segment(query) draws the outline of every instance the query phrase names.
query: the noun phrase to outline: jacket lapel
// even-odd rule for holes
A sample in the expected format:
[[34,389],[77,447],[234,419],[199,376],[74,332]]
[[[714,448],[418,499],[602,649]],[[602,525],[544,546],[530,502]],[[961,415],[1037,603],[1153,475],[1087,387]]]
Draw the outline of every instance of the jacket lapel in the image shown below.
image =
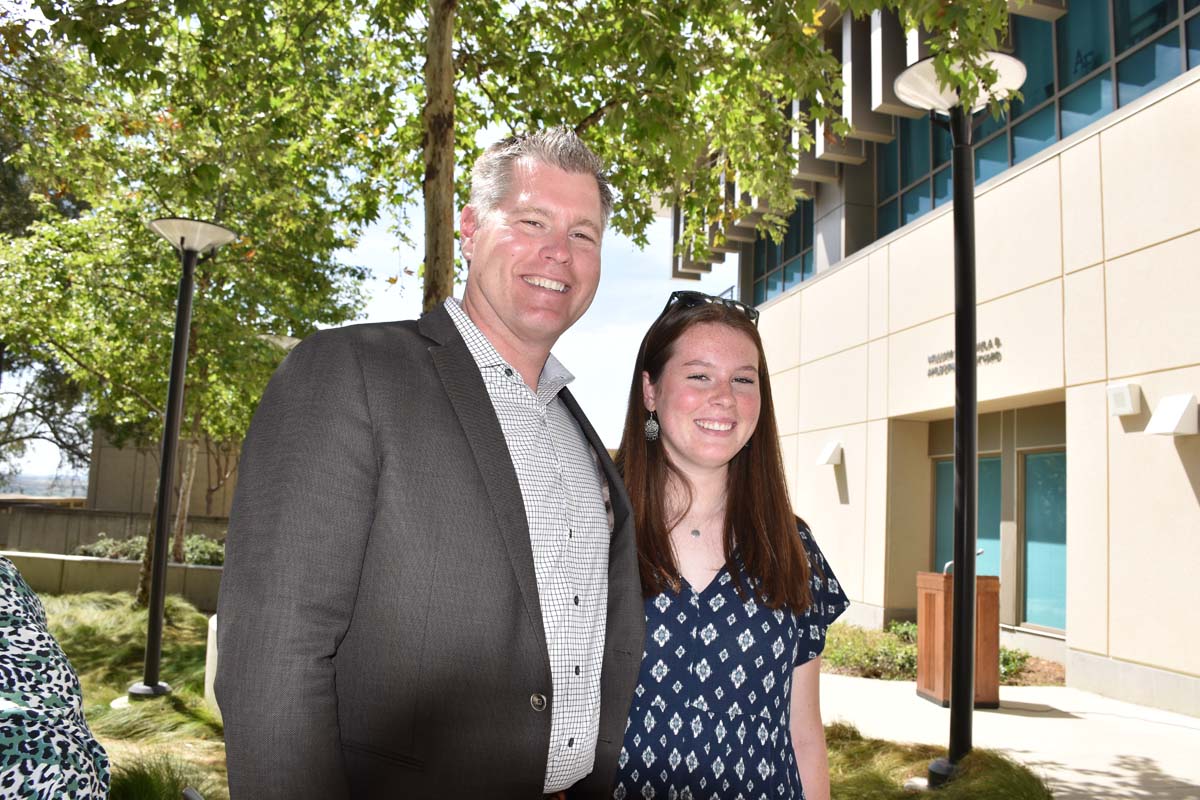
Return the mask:
[[606,498],[609,506],[608,510],[610,515],[609,522],[614,534],[620,531],[625,525],[631,510],[627,494],[622,481],[604,445],[568,389],[564,389],[558,394],[577,422],[597,457],[607,486]]
[[437,343],[429,348],[433,363],[472,451],[479,476],[489,496],[497,528],[504,541],[515,577],[523,598],[526,612],[540,642],[549,675],[549,661],[527,520],[519,484],[503,432],[474,359],[444,308],[439,307],[420,318],[418,325],[422,333]]

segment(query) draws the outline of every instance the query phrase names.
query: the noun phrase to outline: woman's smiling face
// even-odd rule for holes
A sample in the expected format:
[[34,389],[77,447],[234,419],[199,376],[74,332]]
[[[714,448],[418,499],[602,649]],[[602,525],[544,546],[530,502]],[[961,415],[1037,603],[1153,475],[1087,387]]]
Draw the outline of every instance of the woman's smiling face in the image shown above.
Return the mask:
[[643,373],[643,399],[647,409],[656,412],[661,428],[662,445],[677,468],[686,475],[725,469],[729,462],[748,441],[756,428],[761,410],[758,352],[753,340],[745,333],[720,323],[701,323],[688,328],[674,343],[672,353],[656,383],[651,382],[648,373]]

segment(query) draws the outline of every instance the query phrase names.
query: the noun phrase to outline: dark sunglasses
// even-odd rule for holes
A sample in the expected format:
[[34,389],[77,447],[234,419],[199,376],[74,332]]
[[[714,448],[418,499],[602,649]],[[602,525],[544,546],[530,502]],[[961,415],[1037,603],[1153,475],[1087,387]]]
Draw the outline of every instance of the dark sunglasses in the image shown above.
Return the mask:
[[692,308],[707,304],[718,304],[742,313],[756,326],[759,318],[759,311],[755,308],[733,299],[709,295],[698,291],[688,290],[679,290],[671,294],[660,316],[677,303],[684,308]]

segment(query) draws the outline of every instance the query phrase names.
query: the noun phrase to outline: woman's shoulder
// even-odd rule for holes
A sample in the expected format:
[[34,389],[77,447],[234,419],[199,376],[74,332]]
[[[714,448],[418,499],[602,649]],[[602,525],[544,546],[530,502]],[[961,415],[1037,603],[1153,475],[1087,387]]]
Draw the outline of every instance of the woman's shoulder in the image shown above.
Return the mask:
[[802,519],[797,516],[797,530],[809,562],[811,577],[811,584],[814,591],[814,600],[818,599],[817,595],[822,596],[829,605],[834,605],[844,609],[848,605],[848,601],[832,569],[821,550],[809,525]]

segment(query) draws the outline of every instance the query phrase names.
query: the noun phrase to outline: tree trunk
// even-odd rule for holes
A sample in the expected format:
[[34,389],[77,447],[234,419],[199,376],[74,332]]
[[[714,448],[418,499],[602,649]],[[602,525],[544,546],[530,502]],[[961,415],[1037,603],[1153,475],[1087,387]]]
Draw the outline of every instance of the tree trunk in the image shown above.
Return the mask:
[[425,171],[423,185],[425,225],[425,248],[423,310],[428,312],[451,295],[454,277],[454,111],[455,99],[453,53],[454,29],[457,0],[430,0],[427,34],[427,58],[424,70],[427,99],[423,114]]
[[156,485],[154,494],[155,500],[151,508],[146,533],[146,545],[144,549],[135,599],[135,607],[140,608],[148,608],[152,567],[151,563],[153,546],[154,526],[157,513],[158,481]]
[[177,563],[184,563],[185,559],[184,544],[186,529],[187,518],[190,507],[190,501],[200,446],[198,440],[194,437],[189,439],[179,489],[180,495],[173,530],[172,560]]

